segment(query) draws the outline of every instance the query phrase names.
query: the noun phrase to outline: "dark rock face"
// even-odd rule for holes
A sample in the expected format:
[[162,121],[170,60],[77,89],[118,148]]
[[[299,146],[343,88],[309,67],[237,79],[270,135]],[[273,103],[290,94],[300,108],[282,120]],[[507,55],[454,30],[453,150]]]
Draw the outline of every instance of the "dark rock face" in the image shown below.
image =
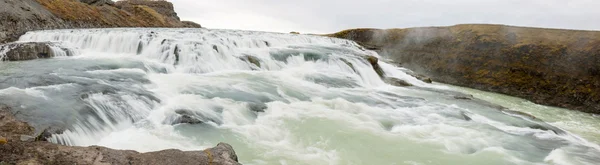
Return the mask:
[[134,151],[124,150],[116,150],[98,146],[84,147],[76,147],[64,146],[43,141],[23,141],[19,139],[23,135],[32,135],[35,129],[26,123],[18,120],[11,113],[11,109],[5,106],[0,106],[0,154],[0,164],[85,164],[128,164],[151,165],[176,164],[222,165],[239,165],[237,156],[231,145],[224,143],[220,143],[215,147],[207,149],[203,151],[193,151],[167,150],[145,153],[139,153]]
[[435,81],[521,97],[532,101],[536,103],[572,109],[592,113],[600,113],[600,66],[600,32],[533,28],[516,27],[497,25],[458,25],[450,27],[437,27],[381,30],[377,29],[352,29],[329,35],[330,36],[354,40],[358,43],[376,50],[383,56],[388,58],[399,64],[416,72],[431,77]]
[[30,60],[40,58],[48,58],[55,57],[55,53],[50,46],[50,43],[39,43],[32,42],[28,43],[15,43],[0,45],[0,52],[6,52],[1,60],[4,61],[13,61]]

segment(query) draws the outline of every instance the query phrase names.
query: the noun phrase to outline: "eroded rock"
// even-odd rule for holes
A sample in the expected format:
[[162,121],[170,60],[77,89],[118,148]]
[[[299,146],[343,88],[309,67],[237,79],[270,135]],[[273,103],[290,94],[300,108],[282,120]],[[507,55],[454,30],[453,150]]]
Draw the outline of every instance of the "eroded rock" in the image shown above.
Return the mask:
[[[50,58],[56,56],[52,48],[50,43],[40,42],[29,42],[27,43],[13,43],[2,45],[0,47],[0,52],[5,52],[4,56],[1,61],[16,61],[29,60],[41,58]],[[0,53],[0,58],[2,55]]]

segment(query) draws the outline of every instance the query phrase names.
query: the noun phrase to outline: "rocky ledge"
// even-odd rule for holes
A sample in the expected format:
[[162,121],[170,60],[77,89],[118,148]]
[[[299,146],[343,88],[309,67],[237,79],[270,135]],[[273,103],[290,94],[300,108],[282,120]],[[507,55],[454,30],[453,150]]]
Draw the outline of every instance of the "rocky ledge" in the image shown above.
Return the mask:
[[536,103],[572,109],[591,113],[600,114],[600,32],[518,27],[499,25],[459,25],[448,27],[434,27],[399,29],[354,29],[342,31],[328,36],[353,40],[367,48],[378,51],[382,55],[397,64],[429,77],[435,81],[520,97],[530,100]]
[[5,106],[0,106],[0,154],[0,164],[90,164],[128,164],[151,165],[178,164],[217,165],[238,165],[238,159],[236,154],[231,145],[224,143],[220,143],[215,147],[200,151],[182,151],[173,149],[146,153],[140,153],[135,151],[123,150],[116,150],[99,146],[83,147],[64,146],[40,140],[41,138],[35,138],[32,136],[34,132],[34,128],[23,122],[15,118],[9,108]]
[[123,0],[116,3],[110,0],[0,0],[0,44],[11,42],[17,40],[20,36],[28,31],[36,30],[59,29],[84,28],[136,27],[177,27],[200,28],[199,24],[187,21],[181,21],[175,12],[172,3],[165,1],[141,0]]
[[12,43],[0,45],[0,61],[16,61],[29,60],[41,58],[49,58],[59,56],[71,56],[74,54],[69,49],[63,48],[59,46],[52,43],[44,42],[26,42],[22,43]]

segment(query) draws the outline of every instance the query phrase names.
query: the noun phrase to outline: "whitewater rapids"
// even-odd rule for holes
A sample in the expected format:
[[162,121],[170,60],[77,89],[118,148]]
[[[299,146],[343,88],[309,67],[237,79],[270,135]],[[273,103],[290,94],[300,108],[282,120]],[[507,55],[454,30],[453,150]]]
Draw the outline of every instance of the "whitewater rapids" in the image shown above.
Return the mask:
[[[144,152],[168,149],[201,150],[221,142],[229,143],[234,147],[242,164],[398,164],[422,165],[431,164],[562,164],[597,164],[600,160],[600,148],[591,135],[598,135],[599,125],[585,125],[591,123],[600,123],[598,116],[576,122],[593,128],[583,131],[556,121],[549,123],[476,99],[463,99],[466,95],[454,91],[469,92],[479,98],[503,105],[517,111],[531,111],[545,107],[537,105],[518,106],[508,98],[439,84],[428,84],[406,74],[405,69],[396,67],[380,60],[379,64],[387,76],[402,79],[414,85],[413,87],[396,87],[385,84],[364,57],[371,56],[380,57],[377,53],[366,50],[352,41],[316,36],[243,31],[196,29],[88,29],[84,30],[56,30],[28,32],[17,42],[50,42],[61,49],[69,49],[75,56],[29,61],[0,63],[0,103],[9,105],[19,112],[17,116],[28,121],[38,128],[66,128],[48,139],[55,143],[77,146],[99,145],[117,149],[129,149]],[[181,123],[182,119],[193,119],[194,124]],[[579,114],[571,111],[563,113]]]

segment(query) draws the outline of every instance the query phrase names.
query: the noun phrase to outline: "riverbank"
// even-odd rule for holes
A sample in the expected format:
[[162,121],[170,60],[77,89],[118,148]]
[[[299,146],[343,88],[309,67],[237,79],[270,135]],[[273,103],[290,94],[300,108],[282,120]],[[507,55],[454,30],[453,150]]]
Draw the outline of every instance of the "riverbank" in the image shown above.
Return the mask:
[[189,164],[212,165],[236,165],[238,160],[234,150],[229,144],[224,143],[220,143],[215,147],[207,149],[203,151],[182,151],[173,149],[154,152],[143,153],[127,150],[116,150],[104,147],[95,146],[87,147],[79,147],[65,146],[52,143],[43,140],[43,135],[34,135],[34,128],[23,122],[15,118],[9,107],[0,105],[0,153],[0,164],[6,163],[11,164],[136,164],[145,165],[154,164],[158,165],[165,164]]
[[435,81],[509,95],[523,98],[539,104],[561,107],[596,114],[600,113],[600,46],[600,32],[518,27],[499,25],[457,25],[448,27],[433,27],[398,29],[351,29],[328,35],[329,36],[353,40],[369,49],[376,50],[384,57],[401,66],[430,77]]

